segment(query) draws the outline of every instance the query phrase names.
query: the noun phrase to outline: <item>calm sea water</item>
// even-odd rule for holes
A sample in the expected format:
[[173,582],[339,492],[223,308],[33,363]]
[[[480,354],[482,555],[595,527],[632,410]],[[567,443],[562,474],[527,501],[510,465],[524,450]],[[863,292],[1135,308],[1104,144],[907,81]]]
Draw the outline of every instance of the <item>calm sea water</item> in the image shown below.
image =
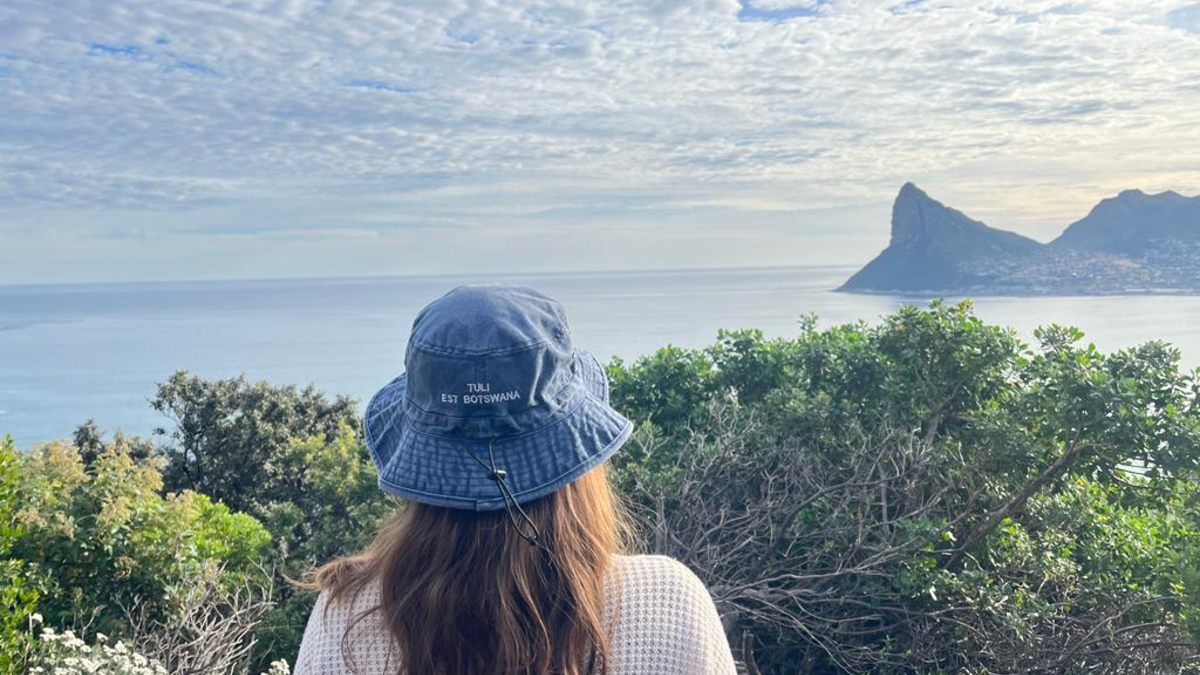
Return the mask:
[[[760,327],[770,336],[795,334],[799,316],[815,312],[824,325],[860,319],[874,320],[903,304],[924,303],[925,298],[836,294],[831,291],[855,270],[848,268],[797,268],[591,273],[551,275],[429,277],[17,286],[0,287],[0,433],[10,433],[23,448],[39,440],[68,436],[77,424],[92,417],[104,428],[144,434],[165,421],[147,403],[158,383],[179,368],[211,378],[239,375],[281,383],[314,383],[324,390],[365,398],[402,370],[403,349],[414,314],[424,305],[459,283],[494,281],[526,283],[564,302],[576,343],[606,360],[614,354],[629,359],[666,345],[701,346],[713,341],[718,328]],[[1200,297],[1125,296],[1092,298],[984,298],[976,301],[978,314],[988,321],[1010,325],[1028,337],[1036,326],[1055,322],[1077,325],[1104,350],[1161,338],[1179,347],[1188,366],[1200,365]]]

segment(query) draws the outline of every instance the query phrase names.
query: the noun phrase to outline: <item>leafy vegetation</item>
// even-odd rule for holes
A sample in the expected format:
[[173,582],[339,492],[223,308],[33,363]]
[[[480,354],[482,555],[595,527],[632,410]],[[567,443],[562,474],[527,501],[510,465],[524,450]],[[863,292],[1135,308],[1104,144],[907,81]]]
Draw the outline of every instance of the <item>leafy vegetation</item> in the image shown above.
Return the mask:
[[234,509],[259,516],[276,504],[289,502],[302,491],[301,479],[289,470],[295,467],[279,461],[296,440],[318,435],[331,440],[342,425],[357,427],[356,402],[342,395],[331,401],[313,387],[276,386],[265,382],[251,383],[243,377],[209,381],[180,370],[160,385],[151,405],[173,423],[155,433],[165,439],[159,450],[168,462],[163,476],[167,490],[199,490]]
[[[1196,472],[1200,461],[1200,418],[1196,374],[1179,372],[1177,352],[1158,342],[1104,356],[1068,327],[1039,330],[1036,349],[1022,344],[1011,332],[979,322],[968,305],[935,304],[927,309],[904,308],[877,325],[856,324],[820,330],[806,320],[797,338],[768,340],[755,330],[722,332],[717,343],[702,350],[666,350],[614,371],[616,404],[643,423],[618,462],[626,493],[636,501],[653,549],[681,558],[703,573],[728,618],[751,672],[826,673],[1176,672],[1195,665],[1199,518]],[[689,381],[690,397],[670,392],[676,378]]]
[[19,672],[27,657],[30,649],[26,620],[32,614],[37,597],[27,578],[28,564],[19,558],[14,558],[11,552],[15,543],[24,533],[17,520],[18,492],[20,481],[17,455],[10,436],[0,437],[0,673],[12,673]]
[[[634,437],[612,462],[616,478],[634,507],[648,550],[681,558],[705,579],[725,616],[734,648],[750,673],[1191,673],[1200,661],[1200,376],[1179,370],[1177,352],[1159,342],[1103,355],[1071,328],[1052,326],[1038,332],[1034,346],[975,317],[969,304],[904,308],[878,323],[823,327],[806,317],[793,337],[767,339],[759,330],[723,331],[704,349],[669,347],[629,363],[616,359],[609,365],[613,404],[639,422]],[[313,565],[363,546],[394,504],[380,492],[357,426],[355,402],[305,389],[234,379],[207,381],[180,372],[162,384],[153,405],[171,420],[153,442],[116,435],[108,441],[95,423],[82,425],[71,443],[48,443],[21,454],[0,450],[0,600],[20,609],[0,625],[0,645],[28,644],[33,595],[49,626],[125,639],[175,673],[204,662],[212,672],[261,672],[272,660],[293,658],[313,599],[287,585]],[[215,664],[189,654],[177,634],[192,644],[239,644],[238,658]],[[230,632],[206,632],[216,617]]]
[[312,567],[341,554],[356,551],[370,541],[380,520],[393,505],[377,487],[372,463],[358,433],[357,402],[345,397],[329,399],[312,387],[279,386],[264,382],[252,383],[242,377],[208,381],[180,371],[160,385],[152,406],[173,422],[171,427],[159,430],[161,456],[165,457],[164,485],[167,490],[197,490],[260,520],[272,535],[273,547],[269,562],[274,574],[275,605],[263,618],[257,630],[256,667],[263,668],[274,658],[294,658],[314,598],[296,591],[288,580],[302,578]]
[[[173,671],[158,660],[137,652],[121,641],[111,644],[107,636],[98,632],[92,645],[69,630],[60,633],[49,627],[42,631],[31,671],[32,675],[167,675],[172,672],[207,673],[215,671],[200,669]],[[264,675],[289,675],[291,671],[284,660],[271,663]]]
[[313,603],[311,594],[295,591],[287,579],[301,579],[317,565],[340,555],[357,552],[369,544],[385,517],[396,505],[378,489],[374,467],[364,444],[352,428],[342,422],[329,438],[317,435],[298,438],[284,448],[274,462],[285,473],[293,477],[294,489],[290,500],[272,502],[264,512],[264,522],[275,537],[274,559],[278,576],[275,608],[266,615],[257,636],[263,643],[259,664],[278,658],[293,658]]
[[51,626],[68,626],[119,635],[127,626],[127,614],[137,606],[154,608],[154,618],[164,618],[186,585],[210,566],[220,566],[226,582],[262,575],[261,561],[269,549],[270,537],[266,529],[248,515],[235,513],[206,496],[189,491],[163,494],[161,476],[154,462],[135,462],[122,442],[110,443],[89,468],[71,445],[55,442],[33,448],[22,460],[19,491],[20,505],[15,517],[23,529],[11,552],[36,570],[40,612]]

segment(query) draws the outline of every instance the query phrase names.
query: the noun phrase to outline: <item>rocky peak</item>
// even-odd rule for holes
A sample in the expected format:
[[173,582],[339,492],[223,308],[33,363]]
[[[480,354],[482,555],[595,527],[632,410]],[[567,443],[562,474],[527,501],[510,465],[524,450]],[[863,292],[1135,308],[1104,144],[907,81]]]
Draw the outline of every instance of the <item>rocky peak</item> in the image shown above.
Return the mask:
[[1062,247],[1095,250],[1127,255],[1142,255],[1147,248],[1158,246],[1158,242],[1174,239],[1200,240],[1200,197],[1189,198],[1171,190],[1151,195],[1136,189],[1126,189],[1116,195],[1102,200],[1082,219],[1071,224],[1053,244]]
[[919,240],[929,235],[930,216],[934,210],[947,208],[932,198],[912,182],[906,182],[901,188],[893,204],[891,228],[891,244],[902,244]]

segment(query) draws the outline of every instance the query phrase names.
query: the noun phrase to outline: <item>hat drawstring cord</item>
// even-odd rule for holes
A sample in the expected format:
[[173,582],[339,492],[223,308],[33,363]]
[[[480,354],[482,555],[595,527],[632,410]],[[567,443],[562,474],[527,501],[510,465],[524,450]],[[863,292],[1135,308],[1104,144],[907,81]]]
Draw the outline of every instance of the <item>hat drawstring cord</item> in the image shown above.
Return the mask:
[[[475,461],[488,472],[488,478],[495,482],[501,494],[510,524],[521,538],[553,557],[551,551],[542,543],[540,530],[537,525],[518,502],[506,483],[507,474],[505,470],[496,466],[493,448],[494,439],[488,439],[488,462],[486,462],[463,441],[464,447]],[[527,530],[518,520],[518,514],[527,526]]]

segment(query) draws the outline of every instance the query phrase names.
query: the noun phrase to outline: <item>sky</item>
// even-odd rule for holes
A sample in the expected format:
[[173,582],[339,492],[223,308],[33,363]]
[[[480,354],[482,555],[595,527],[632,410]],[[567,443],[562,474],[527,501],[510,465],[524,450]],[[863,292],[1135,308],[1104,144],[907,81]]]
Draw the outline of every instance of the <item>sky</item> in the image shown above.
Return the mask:
[[649,0],[562,1],[190,0],[6,0],[0,7],[0,283],[572,271],[865,263],[887,244],[890,203],[905,180],[986,223],[1047,241],[1100,200],[1127,188],[1200,194],[1200,3],[1174,0],[985,1],[887,0]]

